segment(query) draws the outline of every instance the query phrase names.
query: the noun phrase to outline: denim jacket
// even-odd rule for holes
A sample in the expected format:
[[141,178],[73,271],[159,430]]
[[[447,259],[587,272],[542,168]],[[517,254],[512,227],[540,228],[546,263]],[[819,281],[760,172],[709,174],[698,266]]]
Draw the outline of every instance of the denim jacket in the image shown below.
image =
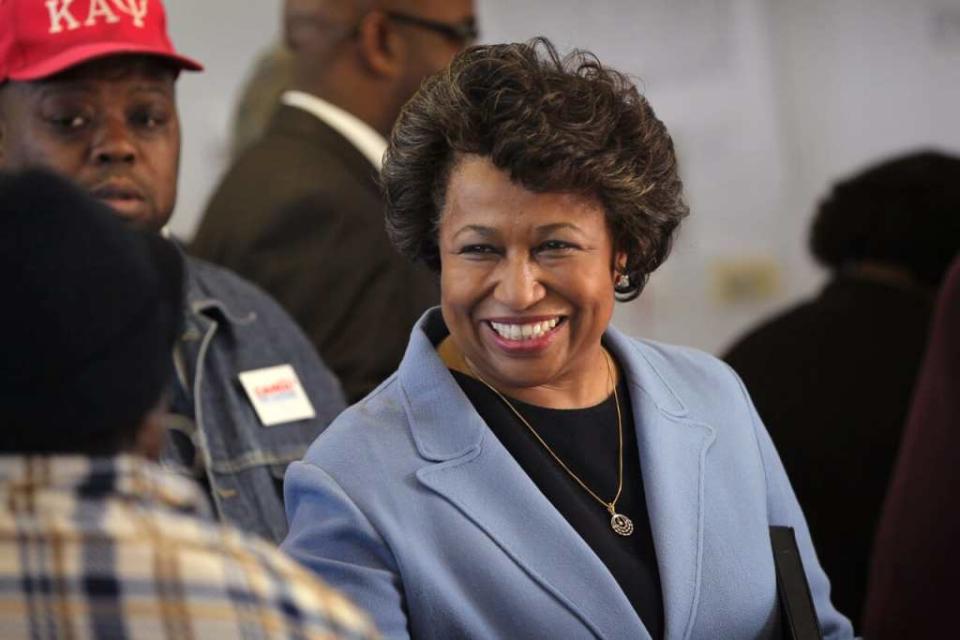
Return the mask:
[[[308,446],[346,405],[339,383],[323,363],[294,321],[264,292],[230,272],[191,257],[186,257],[185,330],[176,352],[181,381],[174,393],[172,411],[190,422],[195,450],[189,454],[168,445],[162,459],[169,466],[183,470],[199,464],[213,507],[220,519],[278,543],[284,538],[287,528],[280,489],[284,472],[289,462],[302,458]],[[317,417],[264,427],[237,376],[242,372],[284,364],[292,365],[315,411]]]

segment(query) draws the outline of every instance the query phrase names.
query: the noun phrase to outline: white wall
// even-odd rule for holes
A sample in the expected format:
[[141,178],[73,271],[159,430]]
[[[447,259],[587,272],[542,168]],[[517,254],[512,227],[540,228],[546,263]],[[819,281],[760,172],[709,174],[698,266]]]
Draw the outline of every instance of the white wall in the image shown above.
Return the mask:
[[[854,171],[882,156],[921,146],[932,146],[960,153],[960,0],[806,0],[802,3],[770,2],[770,31],[776,44],[771,50],[775,70],[776,103],[783,125],[783,146],[790,178],[785,184],[784,200],[792,210],[784,219],[783,234],[804,239],[809,210],[836,176]],[[811,270],[800,245],[795,243],[790,264],[799,286]]]
[[[816,288],[820,275],[806,255],[806,229],[815,203],[832,180],[884,154],[926,144],[960,152],[960,0],[612,0],[590,3],[577,0],[477,0],[480,22],[485,41],[523,40],[543,33],[565,50],[573,46],[594,50],[602,61],[634,75],[675,138],[692,213],[683,226],[673,254],[638,301],[619,307],[615,323],[632,333],[719,351],[739,332],[759,318]],[[227,136],[233,99],[253,57],[276,33],[280,0],[245,4],[222,0],[168,0],[172,34],[179,48],[207,63],[208,72],[180,81],[180,103],[185,133],[180,203],[171,228],[189,237],[226,160]],[[716,280],[723,267],[744,258],[779,271],[780,286],[764,297],[733,302],[718,297]]]
[[273,41],[279,29],[279,18],[282,4],[280,0],[258,0],[254,2],[238,2],[234,0],[166,0],[170,33],[177,50],[200,61],[206,67],[202,73],[184,73],[178,83],[178,99],[183,135],[178,205],[169,227],[179,237],[191,237],[211,192],[229,160],[229,137],[233,107],[244,79],[259,51]]

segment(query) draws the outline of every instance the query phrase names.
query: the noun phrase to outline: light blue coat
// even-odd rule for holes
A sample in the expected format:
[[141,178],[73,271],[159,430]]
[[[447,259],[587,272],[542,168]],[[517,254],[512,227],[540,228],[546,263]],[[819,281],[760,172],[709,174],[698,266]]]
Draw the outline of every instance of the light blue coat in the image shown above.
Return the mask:
[[[608,569],[539,490],[485,424],[443,364],[423,329],[426,315],[414,330],[400,369],[365,399],[345,412],[314,442],[303,462],[293,464],[286,475],[286,502],[291,530],[282,548],[371,613],[386,638],[437,638],[649,639],[649,634]],[[666,639],[775,638],[779,624],[774,567],[768,533],[769,524],[794,526],[825,638],[852,638],[850,623],[829,603],[829,584],[816,558],[805,521],[776,452],[740,381],[724,363],[697,351],[632,339],[610,328],[604,338],[628,378],[650,520],[662,584]]]

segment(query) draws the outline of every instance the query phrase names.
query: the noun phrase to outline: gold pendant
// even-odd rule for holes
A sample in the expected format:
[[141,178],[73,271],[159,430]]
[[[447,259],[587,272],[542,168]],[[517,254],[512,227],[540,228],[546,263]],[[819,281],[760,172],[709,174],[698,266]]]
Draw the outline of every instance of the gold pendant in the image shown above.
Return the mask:
[[622,536],[631,536],[634,530],[634,526],[631,520],[625,515],[614,512],[611,519],[611,526],[614,532]]

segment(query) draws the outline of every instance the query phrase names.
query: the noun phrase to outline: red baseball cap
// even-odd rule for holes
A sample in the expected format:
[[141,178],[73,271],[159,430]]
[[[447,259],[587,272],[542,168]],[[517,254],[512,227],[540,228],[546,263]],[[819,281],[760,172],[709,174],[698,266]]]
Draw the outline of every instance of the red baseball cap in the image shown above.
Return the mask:
[[196,71],[203,70],[199,63],[176,53],[167,34],[165,10],[161,0],[0,0],[0,83],[8,80],[27,81],[42,79],[94,59],[120,54],[135,54],[156,56],[181,69]]

